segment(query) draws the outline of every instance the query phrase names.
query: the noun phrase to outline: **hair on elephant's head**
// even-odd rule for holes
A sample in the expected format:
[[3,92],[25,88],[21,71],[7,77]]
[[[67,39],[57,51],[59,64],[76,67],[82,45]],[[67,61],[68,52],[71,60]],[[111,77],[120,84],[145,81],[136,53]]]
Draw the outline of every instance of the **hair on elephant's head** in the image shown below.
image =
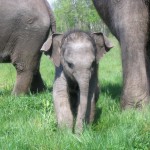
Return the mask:
[[[69,32],[68,32],[65,34],[60,34],[56,33],[50,36],[46,43],[45,42],[43,46],[41,49],[45,54],[50,56],[50,57],[53,61],[55,65],[55,66],[59,67],[59,66],[61,62],[68,63],[68,68],[70,65],[70,68],[74,66],[74,65],[78,63],[82,65],[84,60],[86,65],[88,62],[89,61],[94,61],[94,60],[98,63],[101,57],[113,47],[113,45],[112,44],[104,34],[100,32],[98,33],[89,33],[78,30],[74,30]],[[87,60],[90,59],[92,60]]]

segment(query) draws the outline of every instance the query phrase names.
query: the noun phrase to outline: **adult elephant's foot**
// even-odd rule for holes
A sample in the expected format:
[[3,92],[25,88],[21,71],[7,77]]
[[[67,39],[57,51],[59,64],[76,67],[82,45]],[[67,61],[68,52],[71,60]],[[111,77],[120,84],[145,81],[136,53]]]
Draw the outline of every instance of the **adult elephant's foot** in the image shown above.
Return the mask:
[[121,101],[121,105],[122,109],[134,108],[138,108],[141,109],[145,106],[147,106],[150,101],[150,97],[148,91],[146,91],[142,94],[136,95],[136,93],[133,94],[135,94],[134,96],[132,95],[131,97],[130,93],[127,95],[124,94],[122,97]]
[[30,86],[32,81],[33,75],[34,74],[30,71],[27,71],[23,72],[19,73],[21,72],[18,73],[17,71],[17,77],[16,81],[12,94],[18,96],[16,95],[27,94],[30,90]]
[[35,75],[33,75],[33,77],[30,90],[32,94],[33,93],[42,92],[46,90],[46,87],[42,79],[40,72],[39,72]]

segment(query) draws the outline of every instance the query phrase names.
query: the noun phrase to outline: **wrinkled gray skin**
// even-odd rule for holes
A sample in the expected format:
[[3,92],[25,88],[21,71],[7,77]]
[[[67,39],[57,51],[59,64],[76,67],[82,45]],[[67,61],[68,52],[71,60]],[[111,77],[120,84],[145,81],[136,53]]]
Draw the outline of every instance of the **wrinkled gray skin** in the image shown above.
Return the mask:
[[123,86],[122,101],[121,104],[123,109],[133,107],[140,108],[149,102],[150,78],[150,59],[149,61],[150,53],[150,0],[92,0],[99,14],[103,19],[106,24],[107,24],[111,31],[116,37],[119,41],[121,46],[122,52],[123,75]]
[[21,0],[0,0],[0,7],[1,5],[0,14],[0,63],[12,63],[16,69],[17,72],[16,83],[13,90],[13,94],[17,95],[20,94],[28,93],[30,89],[32,92],[42,91],[44,88],[44,86],[39,70],[41,54],[40,49],[48,37],[50,30],[54,33],[56,29],[54,17],[51,8],[46,0],[27,0],[29,1]]
[[76,119],[75,131],[77,129],[78,131],[82,130],[84,122],[89,123],[93,121],[95,112],[95,105],[99,95],[98,78],[98,63],[103,54],[107,52],[113,46],[109,41],[102,33],[88,34],[84,32],[76,30],[78,31],[73,31],[68,33],[64,35],[54,34],[52,38],[51,56],[56,67],[55,82],[54,81],[53,92],[54,104],[58,123],[58,127],[62,127],[66,126],[72,129],[74,128],[73,120]]

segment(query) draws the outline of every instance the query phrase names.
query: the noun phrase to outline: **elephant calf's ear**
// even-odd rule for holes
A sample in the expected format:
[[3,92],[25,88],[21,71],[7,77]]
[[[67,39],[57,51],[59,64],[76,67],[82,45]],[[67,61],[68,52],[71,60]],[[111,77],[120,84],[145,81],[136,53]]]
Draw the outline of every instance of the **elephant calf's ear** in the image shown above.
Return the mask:
[[48,52],[50,50],[52,43],[52,35],[49,37],[48,38],[44,44],[43,45],[41,49],[42,52]]
[[112,48],[113,48],[113,45],[110,41],[103,33],[99,32],[100,33],[94,33],[92,34],[95,41],[97,50],[97,55],[96,53],[97,57],[97,61],[99,61],[102,56],[103,58],[103,55],[107,52]]
[[55,66],[59,67],[60,65],[60,53],[61,49],[60,46],[61,48],[61,43],[63,35],[64,34],[53,34],[52,41],[51,56],[52,59],[55,65]]
[[41,50],[42,51],[47,55],[49,55],[53,62],[54,62],[55,66],[59,67],[60,63],[60,52],[61,40],[63,36],[62,34],[55,34],[57,33],[54,34],[47,39],[47,40],[42,47]]

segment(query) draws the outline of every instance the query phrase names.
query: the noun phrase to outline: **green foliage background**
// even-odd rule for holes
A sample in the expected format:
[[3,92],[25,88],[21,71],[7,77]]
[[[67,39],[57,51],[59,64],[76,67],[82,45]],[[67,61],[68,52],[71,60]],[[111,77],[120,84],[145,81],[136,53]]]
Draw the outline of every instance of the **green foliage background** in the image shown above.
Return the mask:
[[63,32],[76,28],[90,31],[94,32],[98,32],[101,31],[107,34],[108,34],[109,30],[108,29],[98,15],[93,5],[91,0],[55,0],[55,1],[53,4],[54,13],[56,18],[57,26],[57,32]]

